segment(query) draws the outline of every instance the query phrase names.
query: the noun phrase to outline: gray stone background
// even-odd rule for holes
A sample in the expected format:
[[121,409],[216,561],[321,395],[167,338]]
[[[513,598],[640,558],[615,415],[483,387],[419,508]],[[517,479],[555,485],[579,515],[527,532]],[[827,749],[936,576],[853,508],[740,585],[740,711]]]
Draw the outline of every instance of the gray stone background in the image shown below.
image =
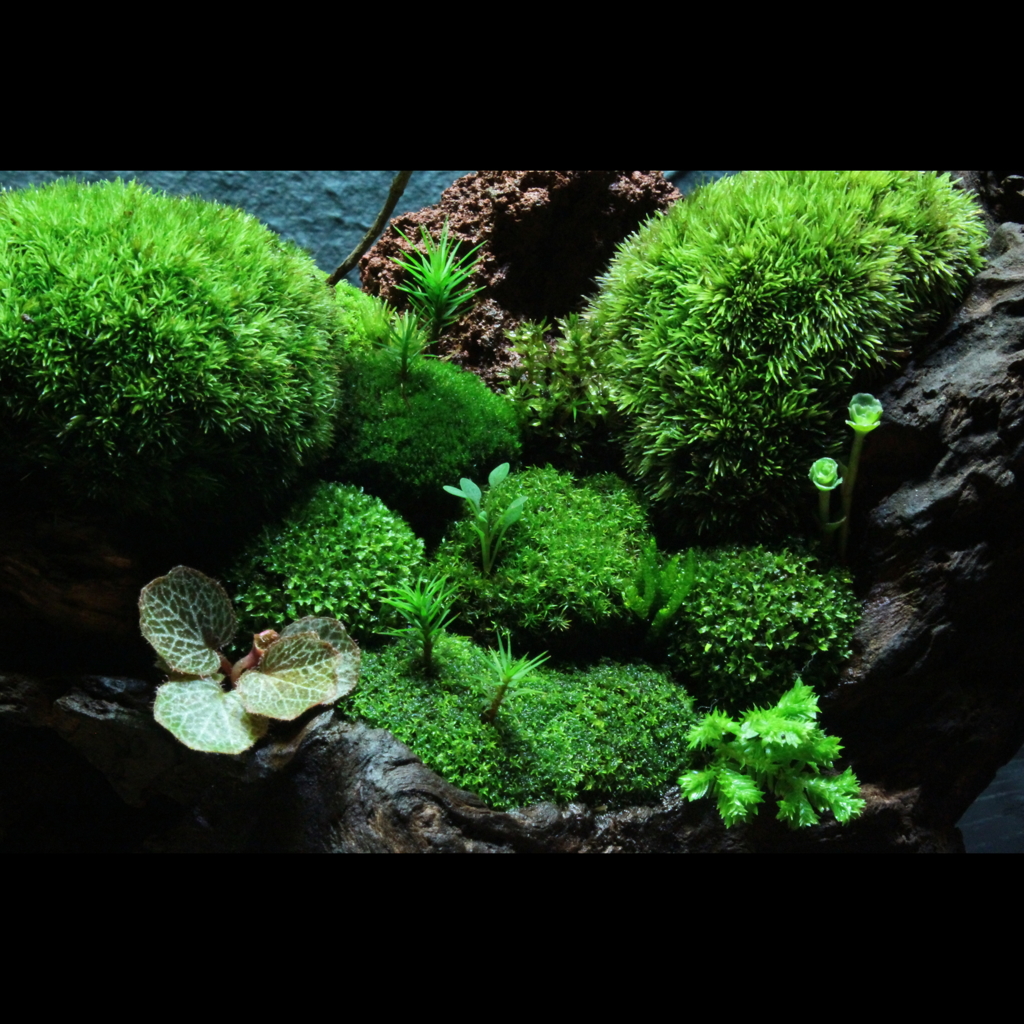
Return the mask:
[[[386,197],[395,171],[0,171],[0,188],[19,188],[70,176],[83,181],[134,179],[175,196],[191,194],[247,210],[279,234],[306,249],[323,271],[332,272],[356,245],[373,222]],[[1024,852],[1024,751],[1023,747],[959,821],[968,852]],[[445,188],[468,171],[415,171],[392,216],[437,203]],[[684,195],[702,181],[717,179],[736,171],[664,171]],[[358,272],[354,269],[347,278],[358,286]]]

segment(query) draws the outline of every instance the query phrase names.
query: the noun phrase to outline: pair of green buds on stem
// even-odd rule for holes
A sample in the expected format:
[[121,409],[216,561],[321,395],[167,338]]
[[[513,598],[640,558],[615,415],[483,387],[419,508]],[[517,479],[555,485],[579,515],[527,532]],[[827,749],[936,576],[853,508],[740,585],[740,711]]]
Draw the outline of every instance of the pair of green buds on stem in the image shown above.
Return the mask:
[[[819,509],[823,534],[823,545],[827,550],[832,534],[840,529],[840,560],[845,562],[853,491],[865,437],[879,425],[883,410],[881,403],[870,394],[858,393],[852,399],[848,409],[850,418],[845,422],[854,430],[854,440],[848,464],[844,466],[829,458],[820,458],[812,465],[809,476],[819,492]],[[830,503],[831,491],[842,485],[842,518],[830,523]]]

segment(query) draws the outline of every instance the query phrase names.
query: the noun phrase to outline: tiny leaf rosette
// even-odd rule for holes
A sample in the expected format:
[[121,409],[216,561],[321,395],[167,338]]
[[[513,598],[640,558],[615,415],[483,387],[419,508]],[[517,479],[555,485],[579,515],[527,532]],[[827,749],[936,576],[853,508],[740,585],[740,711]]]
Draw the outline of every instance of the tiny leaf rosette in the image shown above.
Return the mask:
[[809,473],[809,477],[819,491],[831,491],[842,483],[842,479],[839,475],[839,467],[835,460],[828,458],[822,458],[814,462]]
[[879,425],[883,411],[882,405],[873,395],[865,393],[858,393],[852,398],[848,408],[850,419],[845,422],[857,433],[865,434],[873,430]]

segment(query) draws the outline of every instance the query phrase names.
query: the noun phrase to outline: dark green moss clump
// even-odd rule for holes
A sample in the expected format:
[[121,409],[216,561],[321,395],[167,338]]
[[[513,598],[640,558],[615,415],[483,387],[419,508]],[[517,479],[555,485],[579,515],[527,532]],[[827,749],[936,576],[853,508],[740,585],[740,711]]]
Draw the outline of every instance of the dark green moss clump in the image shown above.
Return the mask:
[[48,482],[63,501],[98,501],[117,514],[140,513],[170,521],[193,515],[206,523],[243,502],[252,507],[277,494],[329,450],[337,401],[334,348],[337,321],[324,277],[311,258],[242,211],[193,198],[170,198],[136,183],[104,182],[89,185],[63,180],[46,186],[0,193],[0,465],[5,477]]
[[339,705],[340,712],[391,732],[452,784],[476,793],[491,806],[501,810],[546,800],[564,803],[578,799],[623,804],[657,800],[683,767],[690,767],[683,737],[694,720],[691,698],[663,673],[642,664],[618,665],[607,661],[586,671],[537,670],[506,698],[494,724],[483,724],[480,717],[494,672],[485,653],[465,638],[447,635],[437,644],[435,675],[423,676],[415,645],[399,642],[378,654],[365,654],[359,688]]
[[332,472],[337,479],[360,485],[421,528],[435,519],[449,517],[457,511],[443,490],[445,484],[457,485],[462,476],[479,479],[501,462],[514,460],[521,446],[515,414],[507,402],[489,390],[478,377],[451,364],[425,358],[413,359],[405,380],[401,379],[399,362],[389,350],[356,352],[343,364],[341,406]]
[[361,646],[372,641],[374,632],[394,619],[390,609],[380,603],[390,586],[414,582],[423,564],[423,543],[400,517],[388,510],[380,500],[351,486],[319,482],[282,522],[266,528],[251,550],[226,574],[225,587],[236,603],[240,637],[265,628],[280,628],[288,622],[311,614],[338,618]]
[[695,583],[676,620],[666,630],[673,670],[690,681],[686,684],[701,705],[717,704],[736,714],[754,705],[771,706],[798,678],[822,691],[833,683],[850,652],[850,642],[860,614],[860,602],[854,597],[850,572],[836,567],[823,572],[814,567],[811,556],[787,550],[777,551],[755,548],[723,548],[699,554]]
[[948,175],[916,172],[746,172],[711,183],[652,219],[622,244],[589,311],[594,357],[602,361],[612,402],[626,421],[625,462],[650,497],[664,504],[683,532],[707,542],[775,542],[794,524],[794,512],[806,504],[806,476],[811,463],[846,441],[845,413],[857,376],[882,369],[906,355],[957,302],[980,267],[987,234],[974,198],[954,186]]
[[595,637],[600,628],[614,639],[606,628],[626,619],[622,598],[623,589],[633,580],[641,548],[647,538],[645,513],[631,486],[612,474],[601,474],[579,480],[547,466],[510,474],[497,488],[484,490],[483,509],[495,519],[517,496],[526,496],[521,519],[508,529],[489,577],[481,572],[480,543],[468,516],[453,525],[433,560],[435,571],[448,575],[460,588],[457,605],[463,625],[472,630],[489,629],[493,624],[522,635],[529,634],[550,643],[559,632],[581,628]]

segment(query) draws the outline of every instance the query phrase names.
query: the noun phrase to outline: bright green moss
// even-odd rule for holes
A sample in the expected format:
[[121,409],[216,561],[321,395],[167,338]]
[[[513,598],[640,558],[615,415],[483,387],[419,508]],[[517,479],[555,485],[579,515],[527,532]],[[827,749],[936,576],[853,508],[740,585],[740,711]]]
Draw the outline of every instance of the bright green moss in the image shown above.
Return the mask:
[[851,652],[850,644],[860,613],[860,604],[853,593],[849,572],[841,568],[817,571],[810,556],[789,550],[773,551],[758,547],[717,549],[699,554],[695,582],[677,618],[666,629],[673,669],[690,680],[687,685],[702,706],[714,703],[736,714],[753,705],[771,706],[800,676],[806,684],[822,689],[833,682]]
[[244,212],[197,199],[167,197],[136,183],[104,182],[89,185],[63,180],[46,186],[0,193],[0,458],[5,476],[45,478],[70,499],[99,499],[118,512],[140,511],[166,517],[203,510],[207,517],[216,515],[216,501],[243,499],[251,505],[278,491],[329,449],[337,401],[333,341],[337,321],[323,275],[309,257]]
[[647,537],[645,513],[632,488],[613,474],[601,474],[579,480],[547,466],[510,474],[501,484],[484,492],[483,509],[497,516],[518,496],[526,496],[521,519],[508,529],[490,575],[482,574],[480,543],[468,516],[453,525],[434,558],[434,571],[448,576],[460,587],[456,605],[463,623],[470,628],[490,628],[490,624],[543,637],[574,626],[607,627],[626,615],[621,595],[635,575],[641,546]]
[[333,472],[337,479],[360,485],[417,524],[454,512],[442,486],[457,482],[461,476],[484,476],[496,464],[516,458],[521,443],[514,413],[506,401],[489,390],[478,377],[451,364],[424,358],[414,359],[404,382],[400,379],[398,361],[391,352],[379,350],[352,354],[342,371],[342,412],[339,418]]
[[386,303],[378,297],[369,295],[342,279],[335,287],[334,294],[339,331],[345,349],[369,349],[386,342],[389,333],[390,315]]
[[242,636],[310,615],[338,618],[361,645],[372,640],[373,634],[394,618],[392,611],[381,603],[390,586],[413,583],[423,566],[423,544],[400,517],[388,510],[380,500],[353,487],[321,481],[282,523],[266,528],[252,550],[228,572],[225,587],[233,595],[240,620],[239,632]]
[[933,172],[745,172],[707,186],[653,218],[620,246],[589,312],[596,356],[602,359],[612,399],[626,421],[626,464],[649,494],[677,516],[682,530],[716,542],[778,539],[804,503],[807,466],[824,454],[836,455],[855,376],[891,364],[919,341],[958,300],[981,263],[986,231],[973,198]]
[[339,705],[341,712],[374,728],[386,728],[453,785],[475,792],[491,806],[506,809],[546,800],[564,803],[578,799],[625,804],[658,799],[668,784],[692,761],[685,748],[685,734],[695,720],[689,695],[663,673],[643,664],[617,665],[606,661],[588,670],[561,672],[546,668],[535,670],[519,690],[509,693],[493,725],[480,722],[494,674],[485,653],[465,638],[445,634],[436,646],[434,676],[423,675],[416,644],[401,641],[379,653],[365,653],[359,688]]

